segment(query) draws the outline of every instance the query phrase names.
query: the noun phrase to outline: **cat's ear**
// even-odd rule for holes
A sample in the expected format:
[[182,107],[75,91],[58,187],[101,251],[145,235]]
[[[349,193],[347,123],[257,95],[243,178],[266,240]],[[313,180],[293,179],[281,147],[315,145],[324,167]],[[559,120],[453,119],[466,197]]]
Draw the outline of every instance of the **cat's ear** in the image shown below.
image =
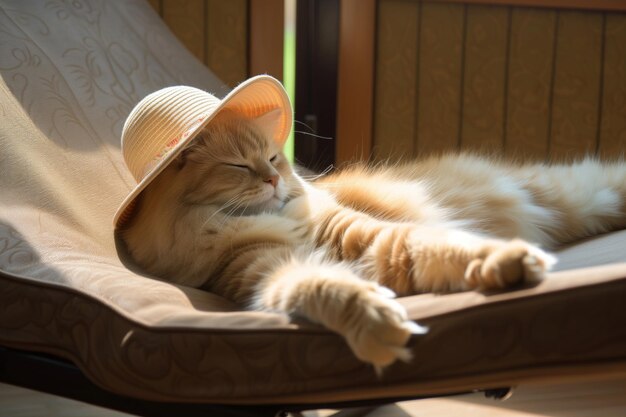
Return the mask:
[[275,108],[253,119],[255,124],[267,138],[272,138],[281,119],[282,112],[280,108]]

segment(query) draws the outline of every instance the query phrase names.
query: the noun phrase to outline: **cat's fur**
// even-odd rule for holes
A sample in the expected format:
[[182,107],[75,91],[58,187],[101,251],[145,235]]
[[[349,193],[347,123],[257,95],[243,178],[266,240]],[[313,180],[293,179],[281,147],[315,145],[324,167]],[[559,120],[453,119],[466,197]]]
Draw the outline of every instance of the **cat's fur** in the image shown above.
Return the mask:
[[301,316],[322,324],[344,336],[358,358],[380,367],[409,356],[404,346],[411,333],[424,331],[409,320],[389,289],[399,295],[479,289],[501,289],[523,281],[538,281],[555,260],[537,246],[551,248],[581,238],[626,226],[626,163],[601,164],[589,158],[570,166],[518,165],[464,155],[449,155],[403,165],[369,167],[353,166],[309,184],[294,173],[280,148],[253,123],[225,110],[195,139],[194,144],[158,176],[142,194],[135,217],[122,234],[135,261],[151,273],[177,283],[207,289],[251,308],[278,311]]

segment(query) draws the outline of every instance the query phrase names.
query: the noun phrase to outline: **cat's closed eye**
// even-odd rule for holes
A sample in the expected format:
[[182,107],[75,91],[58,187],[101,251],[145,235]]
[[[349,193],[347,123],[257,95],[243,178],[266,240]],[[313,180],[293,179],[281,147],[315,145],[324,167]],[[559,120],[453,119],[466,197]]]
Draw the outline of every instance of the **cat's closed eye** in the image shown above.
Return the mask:
[[268,160],[271,162],[272,163],[276,161],[278,154],[276,154]]
[[225,165],[232,167],[238,168],[240,169],[244,169],[250,171],[251,169],[248,165],[242,164],[234,164],[228,163]]

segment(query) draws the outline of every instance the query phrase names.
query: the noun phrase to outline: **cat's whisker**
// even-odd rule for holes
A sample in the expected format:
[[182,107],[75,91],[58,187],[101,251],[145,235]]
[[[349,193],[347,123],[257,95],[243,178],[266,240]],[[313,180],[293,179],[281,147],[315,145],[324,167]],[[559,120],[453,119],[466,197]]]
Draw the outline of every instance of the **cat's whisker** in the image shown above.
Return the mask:
[[225,216],[225,220],[230,217],[244,204],[244,200],[241,200],[236,203],[238,204],[233,205],[231,209],[227,212]]
[[294,119],[294,124],[299,124],[307,128],[311,131],[315,131],[314,130],[312,127],[305,123],[301,121],[297,120]]
[[[247,203],[244,208],[242,212],[245,213],[248,208],[250,204],[248,203]],[[240,221],[241,221],[241,217],[239,217],[236,221],[237,226],[238,226]]]
[[330,164],[332,165],[329,166],[320,173],[315,175],[304,175],[301,177],[308,181],[314,181],[325,176],[334,169],[334,165]]
[[[238,216],[233,216],[233,214],[246,202],[242,199],[237,205],[233,206],[233,208],[226,214],[221,223],[221,227],[223,227],[227,222],[232,221],[234,217],[235,221],[235,227],[238,227],[240,218],[242,217]],[[245,212],[249,206],[250,203],[248,201],[242,211],[242,213],[246,213]]]
[[223,210],[226,208],[238,203],[238,199],[241,197],[239,195],[235,195],[237,196],[234,196],[225,202],[218,210],[219,211]]
[[[210,216],[203,222],[203,227],[210,223],[211,220],[218,214],[228,207],[229,207],[234,204],[236,204],[234,205],[241,204],[236,200],[238,200],[240,196],[234,196],[228,200]],[[228,218],[229,214],[226,214],[226,218]],[[222,222],[222,226],[223,224],[225,222]]]
[[305,135],[310,136],[321,139],[328,140],[333,140],[333,137],[331,137],[323,136],[308,132],[302,131],[294,131],[294,133],[297,133]]
[[239,204],[239,200],[240,196],[234,196],[225,202],[217,211],[217,212],[221,212],[222,211],[235,205]]
[[[228,220],[228,218],[238,211],[243,215],[245,214],[249,207],[252,202],[248,197],[249,197],[249,193],[244,192],[242,195],[238,196],[240,199],[240,201],[230,209],[226,215],[225,214],[224,222]],[[245,206],[242,210],[241,207],[245,202]],[[237,217],[239,216],[235,216],[233,217]]]

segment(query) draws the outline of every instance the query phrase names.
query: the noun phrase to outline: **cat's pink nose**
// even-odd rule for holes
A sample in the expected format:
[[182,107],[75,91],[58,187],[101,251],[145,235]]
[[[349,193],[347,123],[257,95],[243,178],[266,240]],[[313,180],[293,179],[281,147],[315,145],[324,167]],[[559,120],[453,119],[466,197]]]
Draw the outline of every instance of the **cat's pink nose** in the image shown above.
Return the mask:
[[263,180],[268,183],[270,183],[275,189],[277,185],[279,180],[279,176],[277,175],[272,175],[267,178]]

